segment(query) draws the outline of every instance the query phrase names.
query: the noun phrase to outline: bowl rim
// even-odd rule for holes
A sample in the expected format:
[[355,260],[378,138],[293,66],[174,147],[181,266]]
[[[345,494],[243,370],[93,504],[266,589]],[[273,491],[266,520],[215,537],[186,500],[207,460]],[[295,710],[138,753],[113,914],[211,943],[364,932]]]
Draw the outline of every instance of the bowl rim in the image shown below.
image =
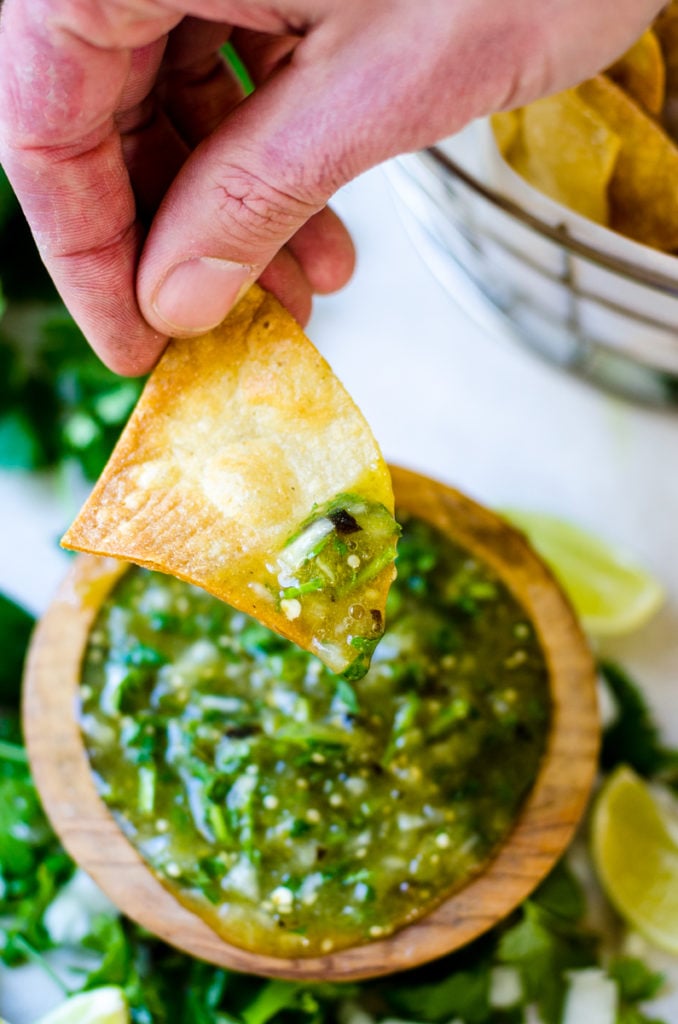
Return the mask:
[[97,792],[79,726],[78,688],[85,645],[100,605],[129,564],[100,556],[79,555],[32,638],[24,679],[23,726],[32,772],[47,814],[67,851],[124,913],[177,948],[218,965],[248,973],[299,980],[358,980],[412,968],[463,946],[499,922],[532,892],[567,848],[584,813],[595,778],[600,737],[594,660],[572,607],[552,575],[518,530],[494,513],[451,488],[407,470],[391,467],[397,505],[433,524],[490,566],[522,605],[540,640],[549,671],[551,720],[544,754],[532,787],[505,842],[478,874],[424,915],[386,937],[326,954],[289,958],[247,951],[219,936],[205,920],[158,879],[122,831]]
[[[450,175],[483,199],[534,232],[564,248],[573,254],[601,268],[633,282],[678,299],[678,256],[676,256],[676,277],[647,269],[635,261],[613,256],[589,243],[581,241],[572,235],[565,224],[554,225],[550,224],[537,215],[527,211],[516,201],[481,181],[438,145],[434,145],[414,154],[424,162],[432,161],[438,174]],[[660,250],[649,250],[656,253]]]

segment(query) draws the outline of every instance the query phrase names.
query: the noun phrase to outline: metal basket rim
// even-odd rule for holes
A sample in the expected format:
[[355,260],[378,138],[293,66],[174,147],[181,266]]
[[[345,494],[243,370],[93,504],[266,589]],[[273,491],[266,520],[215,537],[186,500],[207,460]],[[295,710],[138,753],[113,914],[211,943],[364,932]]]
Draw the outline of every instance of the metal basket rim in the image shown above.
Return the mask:
[[672,277],[658,272],[654,272],[632,261],[615,257],[573,237],[564,224],[555,226],[548,224],[539,217],[526,211],[516,202],[480,181],[438,146],[432,146],[416,154],[421,158],[429,157],[437,166],[438,173],[442,172],[455,178],[480,197],[543,237],[591,263],[634,282],[663,293],[678,298],[678,257],[676,257],[676,276]]

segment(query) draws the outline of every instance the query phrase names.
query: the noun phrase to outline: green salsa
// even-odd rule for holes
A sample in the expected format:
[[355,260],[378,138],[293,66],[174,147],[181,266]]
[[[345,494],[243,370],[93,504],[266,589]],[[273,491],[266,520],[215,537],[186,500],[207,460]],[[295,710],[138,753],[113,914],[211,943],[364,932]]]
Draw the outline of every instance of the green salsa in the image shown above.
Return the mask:
[[295,533],[286,540],[272,568],[276,581],[272,589],[276,596],[278,609],[291,621],[304,616],[307,630],[312,637],[309,647],[334,672],[342,671],[347,679],[358,680],[368,670],[371,656],[384,631],[383,602],[394,574],[393,566],[400,527],[384,505],[353,494],[340,494],[324,507],[315,509]]
[[97,786],[124,831],[163,882],[229,940],[242,947],[284,956],[313,955],[379,938],[421,915],[480,870],[508,833],[538,770],[549,722],[548,676],[543,652],[524,611],[494,573],[423,521],[404,517],[397,576],[388,600],[386,631],[366,676],[356,681],[333,675],[319,660],[202,591],[173,578],[138,569],[128,571],[103,606],[91,634],[83,665],[81,724]]

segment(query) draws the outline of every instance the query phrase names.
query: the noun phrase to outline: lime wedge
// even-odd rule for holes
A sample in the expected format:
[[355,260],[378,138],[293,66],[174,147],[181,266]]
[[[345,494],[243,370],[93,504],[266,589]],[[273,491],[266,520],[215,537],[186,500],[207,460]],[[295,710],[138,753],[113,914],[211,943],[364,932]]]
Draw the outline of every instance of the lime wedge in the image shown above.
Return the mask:
[[627,767],[621,767],[610,776],[597,798],[592,815],[592,854],[598,876],[609,898],[621,915],[651,942],[660,948],[674,954],[678,953],[678,839],[675,828],[675,817],[678,813],[678,802],[673,806],[658,798],[647,784]]
[[629,633],[645,624],[660,608],[664,599],[663,587],[655,578],[626,555],[578,527],[546,514],[510,509],[502,512],[505,518],[524,532],[535,549],[549,566],[569,597],[585,628],[593,636],[616,636]]
[[129,1024],[130,1019],[127,1005],[122,989],[116,986],[105,986],[73,996],[36,1022],[36,1024]]

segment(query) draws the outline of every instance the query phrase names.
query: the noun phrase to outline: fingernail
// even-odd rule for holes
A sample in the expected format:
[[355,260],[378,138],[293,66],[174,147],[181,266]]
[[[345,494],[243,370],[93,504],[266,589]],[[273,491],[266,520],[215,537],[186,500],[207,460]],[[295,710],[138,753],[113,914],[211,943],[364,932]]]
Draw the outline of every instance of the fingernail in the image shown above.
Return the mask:
[[153,301],[154,312],[168,325],[170,330],[197,334],[211,329],[219,324],[254,280],[254,273],[251,267],[212,257],[190,259],[171,268],[158,290]]

